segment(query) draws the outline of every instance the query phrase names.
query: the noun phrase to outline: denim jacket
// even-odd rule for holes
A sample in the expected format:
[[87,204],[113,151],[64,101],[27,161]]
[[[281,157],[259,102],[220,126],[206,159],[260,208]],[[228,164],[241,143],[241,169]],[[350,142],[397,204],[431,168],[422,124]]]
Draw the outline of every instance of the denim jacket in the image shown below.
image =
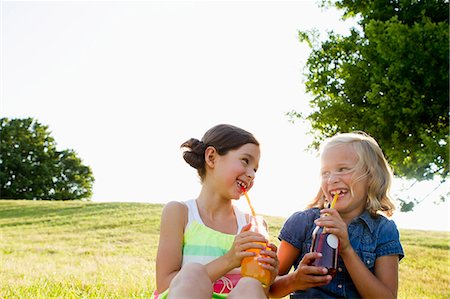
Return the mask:
[[[387,255],[398,255],[400,260],[405,256],[399,238],[399,233],[394,222],[381,215],[373,219],[367,210],[348,224],[349,239],[353,248],[369,270],[373,273],[376,258]],[[303,211],[297,212],[288,218],[281,230],[278,238],[289,243],[300,250],[301,254],[293,265],[296,270],[304,255],[310,251],[312,240],[312,233],[315,226],[314,220],[320,217],[320,211],[317,207]],[[291,294],[291,298],[361,298],[349,274],[341,257],[339,255],[338,262],[338,271],[332,281],[327,285],[319,287],[311,288],[305,291],[297,291]]]

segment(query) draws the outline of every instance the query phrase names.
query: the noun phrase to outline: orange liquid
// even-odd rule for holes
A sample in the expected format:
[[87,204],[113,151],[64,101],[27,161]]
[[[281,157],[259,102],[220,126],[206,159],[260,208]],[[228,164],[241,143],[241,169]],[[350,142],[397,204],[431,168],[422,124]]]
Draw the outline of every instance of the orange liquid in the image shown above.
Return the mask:
[[[254,252],[258,255],[250,257],[247,257],[242,260],[241,267],[241,276],[251,277],[256,279],[261,282],[264,287],[269,286],[270,280],[270,271],[264,268],[258,263],[257,259],[260,255],[260,249],[249,249],[248,252]],[[264,245],[266,243],[259,243]]]

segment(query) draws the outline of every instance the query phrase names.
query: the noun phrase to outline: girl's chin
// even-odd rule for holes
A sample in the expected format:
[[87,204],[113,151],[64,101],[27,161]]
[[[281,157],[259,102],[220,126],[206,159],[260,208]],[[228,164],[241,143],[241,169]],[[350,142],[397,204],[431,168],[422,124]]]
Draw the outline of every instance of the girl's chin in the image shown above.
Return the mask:
[[[340,208],[341,208],[345,206],[346,205],[346,201],[344,197],[343,199],[338,199],[336,203],[335,204],[334,209],[338,210],[339,212]],[[331,202],[330,203],[331,205]]]
[[240,200],[243,196],[243,194],[238,194],[240,195],[234,195],[230,198],[233,200]]

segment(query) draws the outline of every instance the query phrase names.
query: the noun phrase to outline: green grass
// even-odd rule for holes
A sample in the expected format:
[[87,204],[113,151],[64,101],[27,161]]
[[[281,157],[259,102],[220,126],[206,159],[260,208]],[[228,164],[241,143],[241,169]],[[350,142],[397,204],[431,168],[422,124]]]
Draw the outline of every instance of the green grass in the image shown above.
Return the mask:
[[[0,298],[149,298],[155,286],[155,260],[159,234],[159,227],[162,205],[139,203],[98,203],[74,201],[64,202],[0,200]],[[450,298],[449,232],[439,232],[408,230],[401,230],[401,239],[407,256],[400,262],[400,281],[399,298]],[[271,239],[276,241],[276,236],[285,218],[266,216],[270,229]]]

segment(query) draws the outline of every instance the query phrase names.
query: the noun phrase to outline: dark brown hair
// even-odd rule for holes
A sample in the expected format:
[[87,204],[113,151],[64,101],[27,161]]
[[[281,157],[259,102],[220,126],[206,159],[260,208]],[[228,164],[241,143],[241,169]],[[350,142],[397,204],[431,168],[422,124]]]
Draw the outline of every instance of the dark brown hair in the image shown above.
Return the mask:
[[180,146],[184,150],[183,155],[184,160],[191,166],[197,170],[202,182],[206,174],[205,159],[205,151],[208,146],[213,146],[217,151],[219,155],[225,155],[231,150],[237,149],[245,144],[251,143],[259,146],[259,143],[252,134],[242,129],[232,125],[226,124],[219,124],[208,130],[204,135],[201,141],[194,138],[189,139]]

